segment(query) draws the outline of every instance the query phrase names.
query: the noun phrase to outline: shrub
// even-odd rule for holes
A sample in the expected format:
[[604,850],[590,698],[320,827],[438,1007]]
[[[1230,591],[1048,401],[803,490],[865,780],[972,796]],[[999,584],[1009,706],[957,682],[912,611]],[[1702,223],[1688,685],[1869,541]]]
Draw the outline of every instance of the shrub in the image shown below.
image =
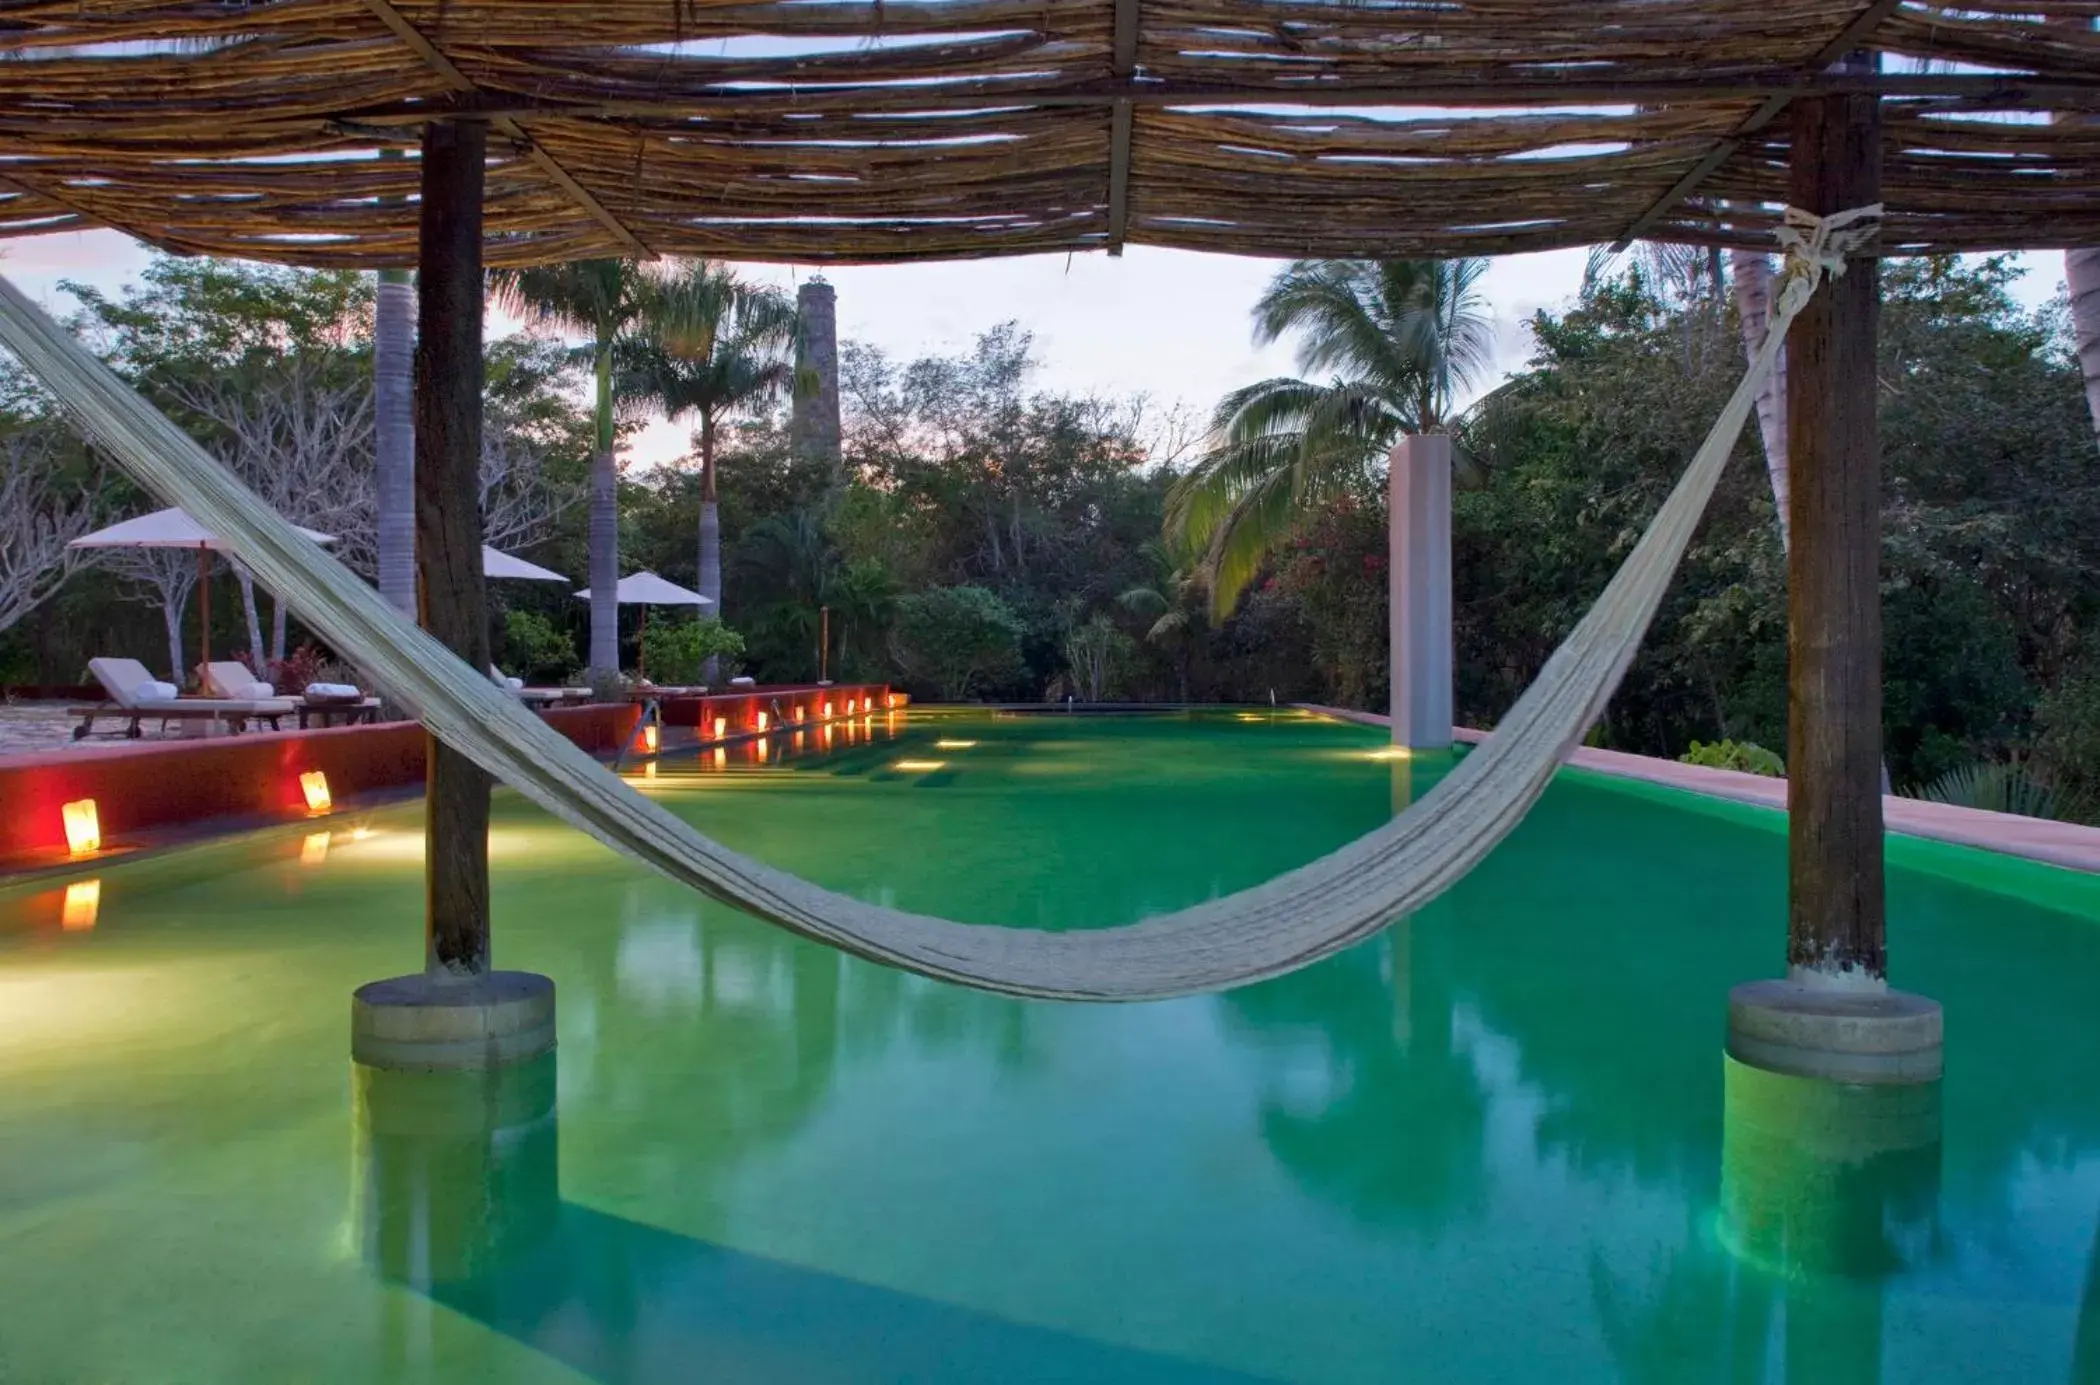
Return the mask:
[[269,682],[278,696],[295,697],[301,695],[309,683],[339,681],[328,676],[333,666],[321,650],[309,643],[300,645],[284,659],[268,661],[259,672],[253,657],[247,653],[238,656],[240,662],[254,674],[258,681]]
[[502,666],[505,672],[530,682],[559,681],[576,668],[578,660],[573,639],[568,632],[558,629],[544,616],[528,610],[511,610],[506,614]]
[[2037,732],[2035,757],[2039,767],[2059,790],[2089,811],[2100,798],[2100,662],[2073,671],[2039,699],[2034,713]]
[[933,685],[943,700],[955,701],[967,698],[977,683],[1010,675],[1019,668],[1023,623],[1010,607],[990,590],[974,586],[936,588],[899,600],[892,645],[898,662],[910,675]]
[[720,659],[718,676],[725,678],[735,674],[746,649],[742,635],[724,625],[718,618],[710,616],[686,621],[668,622],[650,626],[644,637],[644,665],[652,681],[672,685],[688,685],[700,682],[708,659]]
[[1945,772],[1928,783],[1905,790],[1905,796],[1951,805],[2043,819],[2056,819],[2063,816],[2057,794],[2047,781],[2019,760],[2004,762],[1976,762]]
[[1782,759],[1775,753],[1753,742],[1725,739],[1719,742],[1709,744],[1695,740],[1688,751],[1678,757],[1680,763],[1733,770],[1772,777],[1784,777],[1785,769]]
[[1127,667],[1135,653],[1135,642],[1104,614],[1097,613],[1087,622],[1073,625],[1064,638],[1064,652],[1072,686],[1080,700],[1095,702],[1103,701],[1117,674]]

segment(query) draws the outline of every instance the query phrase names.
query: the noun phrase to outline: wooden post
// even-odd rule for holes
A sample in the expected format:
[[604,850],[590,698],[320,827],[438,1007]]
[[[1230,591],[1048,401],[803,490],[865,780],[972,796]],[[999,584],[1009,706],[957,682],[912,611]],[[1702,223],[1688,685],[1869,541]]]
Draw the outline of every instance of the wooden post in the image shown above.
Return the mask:
[[[1789,735],[1790,849],[1789,972],[1795,979],[1885,985],[1880,567],[1880,493],[1876,387],[1878,260],[1863,257],[1824,284],[1793,325],[1788,350],[1788,443],[1791,466],[1789,585]],[[1791,201],[1805,210],[1826,214],[1879,201],[1882,140],[1878,99],[1869,93],[1799,99],[1793,106]],[[1836,70],[1872,72],[1872,60],[1855,54]]]
[[[479,673],[487,671],[490,654],[482,567],[478,476],[482,442],[483,320],[482,211],[486,126],[477,120],[454,120],[427,124],[422,143],[418,318],[414,409],[416,533],[421,623]],[[449,976],[479,976],[490,968],[488,862],[490,779],[474,762],[431,737],[427,764],[426,871],[427,970]]]

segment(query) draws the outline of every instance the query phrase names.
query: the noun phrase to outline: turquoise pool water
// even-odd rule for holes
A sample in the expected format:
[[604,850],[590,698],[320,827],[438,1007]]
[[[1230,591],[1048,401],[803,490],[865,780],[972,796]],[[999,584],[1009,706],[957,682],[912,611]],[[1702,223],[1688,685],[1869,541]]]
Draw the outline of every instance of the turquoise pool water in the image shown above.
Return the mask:
[[[494,838],[497,963],[551,974],[561,990],[559,1054],[497,1086],[355,1082],[347,1057],[348,991],[420,961],[420,836],[415,806],[201,846],[0,894],[0,1379],[12,1382],[1595,1381],[2099,1381],[2100,891],[2089,878],[1917,842],[1892,846],[1890,951],[1895,982],[1945,1002],[1950,1042],[1935,1146],[1862,1152],[1848,1122],[1896,1129],[1917,1112],[1827,1113],[1810,1094],[1724,1070],[1719,1040],[1727,986],[1781,967],[1785,844],[1777,817],[1568,773],[1514,837],[1456,891],[1369,944],[1300,975],[1223,996],[1113,1009],[1005,1001],[887,972],[796,941],[661,882],[507,797]],[[664,764],[642,786],[726,842],[860,896],[987,922],[1100,927],[1253,883],[1350,839],[1434,781],[1438,764],[1375,759],[1376,733],[1295,716],[1004,718],[918,714],[852,734]]]

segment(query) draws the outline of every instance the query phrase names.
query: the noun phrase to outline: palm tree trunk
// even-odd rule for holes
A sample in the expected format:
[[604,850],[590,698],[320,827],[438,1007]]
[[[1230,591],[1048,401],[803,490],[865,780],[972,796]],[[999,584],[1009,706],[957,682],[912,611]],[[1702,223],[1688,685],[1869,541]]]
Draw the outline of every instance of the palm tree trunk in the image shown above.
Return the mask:
[[2100,441],[2100,248],[2085,247],[2065,251],[2065,257],[2075,346],[2083,377],[2087,401],[2095,429],[2096,441]]
[[619,580],[617,481],[614,453],[610,341],[599,342],[595,373],[596,448],[592,463],[588,540],[591,593],[589,668],[595,673],[618,673],[619,665],[617,584]]
[[[1776,368],[1759,389],[1754,402],[1773,497],[1783,552],[1791,545],[1788,512],[1790,491],[1784,382],[1787,375],[1783,350]],[[1771,311],[1772,273],[1769,260],[1763,254],[1731,249],[1728,258],[1746,357],[1753,360],[1765,343]]]
[[379,589],[391,605],[412,619],[417,613],[414,525],[412,373],[414,296],[406,270],[380,270],[378,276],[373,345],[374,397],[374,450],[376,481],[377,574]]
[[[701,499],[699,508],[697,590],[714,604],[702,613],[721,617],[722,577],[720,532],[715,455],[715,421],[711,412],[703,412],[699,435],[701,458]],[[712,686],[717,682],[719,659],[711,655],[704,664],[702,681]]]
[[244,563],[234,562],[233,567],[242,601],[248,632],[253,669],[259,679],[266,676],[267,664],[267,652],[263,639],[259,612],[252,575]]

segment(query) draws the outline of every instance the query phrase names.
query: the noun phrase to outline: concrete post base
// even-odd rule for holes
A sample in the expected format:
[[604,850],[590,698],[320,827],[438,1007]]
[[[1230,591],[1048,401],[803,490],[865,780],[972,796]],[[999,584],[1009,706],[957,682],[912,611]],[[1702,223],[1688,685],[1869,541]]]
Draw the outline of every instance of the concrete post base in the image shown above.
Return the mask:
[[1899,991],[1813,986],[1790,980],[1768,980],[1741,984],[1730,990],[1727,1053],[1739,1062],[1771,1072],[1851,1084],[1908,1084],[1936,1082],[1942,1075],[1943,1018],[1938,1002]]
[[1934,1241],[1942,1150],[1939,1083],[1857,1085],[1777,1074],[1728,1059],[1724,1062],[1724,1117],[1719,1231],[1731,1252],[1786,1279],[1805,1274],[1836,1274],[1858,1279],[1876,1279],[1901,1269]]
[[462,979],[420,973],[369,983],[354,991],[352,1009],[352,1058],[367,1067],[407,1071],[465,1071],[495,1068],[528,1061],[556,1047],[555,985],[549,978],[532,973],[499,971]]
[[531,1250],[552,1231],[560,1213],[555,1054],[550,1051],[526,1062],[484,1071],[413,1072],[353,1066],[355,1201],[353,1223],[359,1230],[366,1262],[388,1279],[420,1288],[471,1281]]

